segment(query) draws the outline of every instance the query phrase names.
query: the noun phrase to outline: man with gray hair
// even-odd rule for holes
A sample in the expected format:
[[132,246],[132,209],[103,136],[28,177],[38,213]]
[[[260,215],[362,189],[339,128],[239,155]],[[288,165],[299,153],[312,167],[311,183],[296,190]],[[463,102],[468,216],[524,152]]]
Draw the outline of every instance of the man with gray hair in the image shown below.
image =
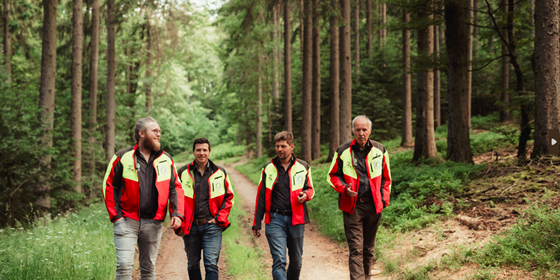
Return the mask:
[[155,266],[162,233],[162,224],[166,216],[166,210],[169,201],[170,222],[173,229],[179,228],[184,218],[184,193],[172,157],[160,149],[160,142],[161,130],[156,120],[150,117],[138,119],[135,126],[134,137],[137,145],[119,151],[114,155],[109,164],[104,179],[103,195],[110,219],[114,224],[114,239],[117,258],[116,279],[132,279],[132,271],[136,246],[138,244],[141,279],[156,279],[155,272]]
[[374,261],[374,244],[383,209],[389,205],[389,201],[391,189],[391,178],[388,152],[384,146],[378,142],[369,139],[372,127],[372,121],[364,115],[359,115],[352,122],[353,140],[343,144],[337,149],[332,161],[327,179],[332,188],[339,193],[339,207],[343,212],[344,227],[349,249],[349,263],[350,279],[355,280],[370,279],[371,275],[381,273],[373,269]]

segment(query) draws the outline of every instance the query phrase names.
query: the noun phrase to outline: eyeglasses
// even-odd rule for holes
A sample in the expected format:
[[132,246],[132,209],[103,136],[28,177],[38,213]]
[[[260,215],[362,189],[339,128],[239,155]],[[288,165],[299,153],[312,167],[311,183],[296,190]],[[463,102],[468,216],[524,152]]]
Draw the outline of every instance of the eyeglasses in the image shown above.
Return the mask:
[[163,132],[159,129],[155,129],[151,131],[153,132],[153,133],[157,135],[157,134],[161,135],[162,133]]

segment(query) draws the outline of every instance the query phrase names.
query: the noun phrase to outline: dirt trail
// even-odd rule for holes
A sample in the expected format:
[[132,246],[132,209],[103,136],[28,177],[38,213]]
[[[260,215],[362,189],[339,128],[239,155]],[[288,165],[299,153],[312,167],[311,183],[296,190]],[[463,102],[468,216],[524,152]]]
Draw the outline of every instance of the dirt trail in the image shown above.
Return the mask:
[[[311,223],[306,225],[304,238],[303,259],[303,263],[300,280],[310,279],[332,280],[349,279],[348,260],[348,250],[337,244],[329,238],[324,236],[318,232],[312,221]],[[246,211],[253,216],[256,199],[257,186],[247,178],[231,166],[224,166],[232,180],[234,185],[237,198],[242,200]],[[256,240],[257,245],[265,252],[265,260],[269,274],[272,261],[268,244],[263,232],[262,236]],[[372,277],[372,279],[387,279],[384,277]],[[253,221],[251,216],[251,226]]]

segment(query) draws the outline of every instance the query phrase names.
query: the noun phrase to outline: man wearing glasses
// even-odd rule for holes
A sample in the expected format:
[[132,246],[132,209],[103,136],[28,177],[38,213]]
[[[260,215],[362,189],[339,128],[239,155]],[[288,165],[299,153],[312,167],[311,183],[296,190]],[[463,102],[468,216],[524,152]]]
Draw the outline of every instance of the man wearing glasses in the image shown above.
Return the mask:
[[134,138],[137,143],[134,147],[130,147],[119,151],[114,155],[109,164],[105,175],[103,193],[106,206],[111,220],[114,224],[114,240],[116,249],[117,261],[116,279],[132,279],[132,271],[136,246],[138,244],[141,279],[156,279],[155,272],[155,266],[162,233],[162,224],[165,219],[169,201],[169,210],[171,217],[170,223],[174,230],[179,228],[184,217],[184,193],[171,156],[160,149],[160,142],[161,130],[156,120],[150,117],[144,117],[135,123]]

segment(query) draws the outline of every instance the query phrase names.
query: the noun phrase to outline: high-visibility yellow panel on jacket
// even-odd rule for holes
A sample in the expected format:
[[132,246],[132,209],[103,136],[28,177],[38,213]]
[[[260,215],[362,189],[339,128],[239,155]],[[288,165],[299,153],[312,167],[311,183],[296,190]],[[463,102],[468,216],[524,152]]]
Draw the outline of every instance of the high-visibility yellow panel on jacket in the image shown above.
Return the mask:
[[304,166],[296,162],[291,169],[291,191],[294,191],[303,189],[306,180],[307,174],[306,170]]
[[370,152],[369,152],[367,156],[368,161],[368,166],[370,173],[370,179],[377,177],[382,175],[383,161],[383,152],[380,150],[374,147],[373,146]]
[[346,149],[340,156],[343,163],[343,173],[347,176],[349,176],[355,179],[358,179],[357,172],[356,172],[352,163],[354,162],[353,159],[353,154],[351,153],[351,149]]
[[194,184],[192,178],[192,170],[189,174],[189,172],[183,172],[181,178],[182,186],[184,191],[184,195],[187,197],[192,198],[194,197]]
[[173,173],[172,167],[172,163],[171,159],[164,154],[158,158],[154,160],[153,164],[156,168],[157,176],[157,182],[165,181],[171,179],[172,171]]
[[276,167],[275,168],[274,164],[268,164],[266,167],[265,172],[267,175],[265,183],[266,188],[271,189],[272,189],[273,185],[275,182],[278,175],[278,173]]
[[123,155],[121,162],[123,166],[123,178],[126,179],[138,182],[138,175],[137,175],[135,167],[134,168],[135,163],[133,159],[134,150],[131,150]]

